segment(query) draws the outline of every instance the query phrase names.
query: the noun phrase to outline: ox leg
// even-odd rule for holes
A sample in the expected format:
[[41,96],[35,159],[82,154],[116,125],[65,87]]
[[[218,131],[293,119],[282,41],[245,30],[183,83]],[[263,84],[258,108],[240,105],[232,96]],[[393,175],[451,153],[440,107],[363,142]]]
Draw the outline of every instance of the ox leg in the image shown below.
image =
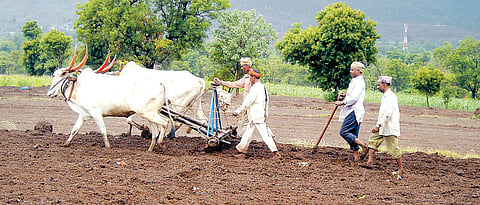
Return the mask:
[[156,144],[158,135],[159,134],[158,127],[155,123],[149,121],[149,126],[152,130],[152,138],[151,143],[149,147],[148,151],[152,152]]
[[143,114],[142,117],[149,121],[149,125],[152,129],[152,139],[151,144],[148,150],[149,151],[153,151],[154,147],[157,142],[157,138],[160,142],[162,142],[164,137],[167,126],[168,125],[166,121],[161,118],[159,114],[155,111],[156,112],[150,112],[150,114]]
[[78,116],[78,117],[74,126],[71,131],[69,138],[68,137],[67,141],[62,145],[66,147],[70,146],[71,142],[73,139],[77,134],[80,128],[83,124],[85,120],[82,116]]
[[140,130],[142,131],[141,136],[145,138],[150,138],[151,133],[150,132],[149,128],[147,126],[141,125],[133,121],[133,116],[135,115],[132,115],[127,118],[127,122],[129,125],[129,129],[127,135],[129,137],[131,137],[131,132],[133,127],[135,127]]
[[160,131],[157,141],[157,143],[160,147],[162,152],[165,152],[166,150],[165,142],[163,141],[164,139],[165,133],[166,131],[167,130],[162,127],[160,127]]
[[133,126],[132,124],[134,123],[132,117],[133,119],[133,115],[132,115],[128,117],[127,118],[127,123],[129,124],[129,128],[127,133],[127,137],[131,137],[132,128]]
[[92,116],[100,131],[103,137],[103,138],[105,145],[106,148],[111,148],[108,138],[107,133],[106,127],[104,122],[103,117],[101,114],[94,114],[96,115],[92,115]]

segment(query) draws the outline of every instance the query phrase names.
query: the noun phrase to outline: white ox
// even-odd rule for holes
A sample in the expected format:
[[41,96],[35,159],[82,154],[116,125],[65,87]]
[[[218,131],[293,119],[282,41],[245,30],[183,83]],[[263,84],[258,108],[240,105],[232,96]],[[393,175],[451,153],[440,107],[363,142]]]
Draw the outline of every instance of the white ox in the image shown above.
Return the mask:
[[[128,62],[123,68],[119,75],[120,77],[125,76],[132,78],[138,78],[142,79],[148,77],[154,80],[158,84],[165,86],[167,99],[168,99],[168,107],[177,112],[184,114],[189,110],[193,113],[195,118],[206,124],[207,122],[207,118],[202,108],[201,99],[205,89],[205,83],[203,79],[198,77],[187,71],[171,71],[147,69],[138,65],[134,62]],[[128,119],[129,124],[135,124],[130,116]],[[178,129],[179,124],[175,125]]]
[[[53,97],[63,94],[68,104],[72,110],[78,113],[78,118],[64,146],[69,146],[72,140],[79,130],[85,120],[93,119],[99,128],[104,140],[105,147],[110,148],[110,144],[107,137],[106,127],[103,118],[107,116],[126,117],[136,114],[148,121],[149,126],[152,131],[152,140],[148,151],[152,151],[156,143],[160,144],[163,140],[164,133],[167,126],[167,121],[158,114],[164,104],[165,100],[165,88],[157,81],[153,77],[133,78],[129,76],[116,76],[97,74],[89,68],[82,71],[74,81],[75,77],[72,73],[78,70],[85,64],[88,53],[77,67],[72,68],[75,57],[69,67],[56,70],[53,76],[52,83],[47,94],[48,96]],[[159,136],[157,141],[156,136]]]

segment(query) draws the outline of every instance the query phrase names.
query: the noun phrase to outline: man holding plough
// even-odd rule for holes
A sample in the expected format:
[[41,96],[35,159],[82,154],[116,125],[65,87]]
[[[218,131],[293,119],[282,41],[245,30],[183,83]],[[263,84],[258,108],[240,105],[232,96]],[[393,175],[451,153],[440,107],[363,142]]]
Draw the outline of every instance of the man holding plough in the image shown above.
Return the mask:
[[358,135],[361,123],[363,119],[365,112],[364,106],[365,92],[365,81],[362,74],[365,68],[363,64],[359,62],[353,62],[351,65],[350,73],[352,77],[347,90],[347,93],[341,92],[339,94],[339,100],[335,102],[335,106],[343,106],[340,113],[339,118],[340,121],[343,121],[340,131],[340,135],[347,141],[350,147],[354,154],[354,161],[359,163],[360,159],[359,153],[360,145],[364,150],[368,149],[366,145],[358,139]]
[[[252,68],[252,62],[251,58],[247,57],[242,57],[240,60],[240,64],[242,69],[245,74],[244,77],[238,80],[233,82],[227,81],[223,81],[215,77],[214,80],[215,83],[222,85],[229,88],[244,88],[244,91],[242,99],[243,101],[249,93],[252,86],[253,85],[251,80],[250,77],[249,73]],[[238,123],[237,134],[238,137],[244,136],[243,135],[247,127],[248,122],[248,118],[246,114],[246,112],[242,113],[240,113],[240,119]],[[275,136],[269,127],[267,125],[268,134],[273,138],[275,138]]]

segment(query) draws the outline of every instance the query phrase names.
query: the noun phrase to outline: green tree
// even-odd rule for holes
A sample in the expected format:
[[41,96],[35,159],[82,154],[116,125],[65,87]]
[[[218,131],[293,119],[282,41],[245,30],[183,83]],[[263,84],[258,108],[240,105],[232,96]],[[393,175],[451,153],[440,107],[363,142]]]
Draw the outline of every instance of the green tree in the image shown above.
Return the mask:
[[257,58],[261,54],[267,52],[269,46],[274,39],[276,39],[276,34],[271,24],[267,23],[262,15],[257,16],[255,10],[245,11],[232,10],[225,12],[218,17],[219,24],[218,28],[214,30],[213,36],[214,38],[209,52],[212,60],[223,67],[214,74],[217,76],[224,79],[232,80],[241,78],[243,76],[243,72],[240,67],[239,63],[240,57],[249,57],[253,59]]
[[388,60],[384,58],[379,58],[376,65],[372,65],[368,67],[370,68],[364,70],[363,75],[364,78],[366,83],[366,89],[373,90],[374,90],[377,88],[377,84],[378,76],[381,76],[386,67]]
[[9,59],[9,55],[8,53],[4,51],[0,51],[0,74],[7,74],[7,75],[9,74],[8,69],[9,65],[7,64],[9,64],[8,57]]
[[38,66],[43,62],[41,57],[43,52],[41,47],[40,40],[42,32],[36,21],[27,21],[24,26],[22,30],[25,40],[22,45],[22,48],[24,52],[22,59],[23,64],[26,70],[27,74],[32,75],[42,75],[44,72],[43,66]]
[[462,40],[460,45],[454,50],[451,43],[447,43],[442,47],[440,47],[434,50],[434,54],[435,58],[439,60],[445,67],[455,74],[455,81],[456,85],[462,88],[468,90],[471,94],[471,96],[474,100],[480,88],[480,41],[478,41],[472,37],[467,37]]
[[207,32],[211,25],[211,21],[217,18],[220,12],[230,7],[229,0],[196,0],[192,1],[178,0],[153,0],[153,5],[154,11],[159,17],[159,21],[165,28],[165,38],[173,42],[171,54],[175,59],[178,59],[190,49],[194,49],[201,48],[205,39],[207,38]]
[[129,61],[131,60],[139,62],[147,67],[153,68],[154,63],[163,59],[160,53],[165,52],[165,48],[169,46],[168,40],[163,39],[162,29],[161,26],[157,26],[157,18],[150,11],[146,0],[131,1],[129,0],[92,0],[84,4],[79,5],[77,11],[79,17],[77,21],[74,25],[78,34],[78,39],[89,47],[89,61],[92,66],[96,67],[103,63],[104,59],[110,51],[118,56],[117,58]]
[[28,40],[33,40],[38,38],[41,37],[42,33],[42,31],[40,27],[38,25],[36,21],[26,21],[24,26],[22,29],[23,36]]
[[203,41],[206,36],[205,32],[210,25],[210,20],[215,17],[215,13],[230,6],[225,0],[198,0],[194,1],[174,0],[92,0],[87,3],[79,5],[77,12],[79,17],[75,25],[80,41],[88,45],[93,64],[100,65],[109,51],[116,53],[121,60],[133,60],[139,62],[148,68],[152,68],[156,65],[167,64],[173,59],[179,59],[186,49],[198,47]]
[[445,78],[444,74],[438,69],[433,69],[431,65],[427,65],[417,71],[414,76],[412,76],[411,80],[414,88],[418,90],[422,93],[426,95],[427,103],[427,107],[429,107],[429,102],[428,97],[433,95],[437,93],[440,89],[441,85],[441,83]]
[[24,53],[22,57],[23,64],[25,68],[28,75],[42,75],[45,71],[43,67],[43,62],[44,62],[42,57],[43,51],[40,44],[40,40],[38,39],[35,39],[31,40],[25,40],[22,46]]
[[16,46],[14,42],[12,41],[4,40],[0,40],[0,51],[10,52],[14,50],[16,50]]
[[15,50],[11,52],[9,58],[10,56],[9,62],[10,62],[14,65],[8,71],[9,74],[24,74],[25,72],[24,68],[22,64],[22,59],[23,51],[19,50]]
[[73,39],[69,36],[65,36],[65,34],[54,29],[53,29],[43,37],[41,41],[45,56],[47,62],[51,62],[47,64],[46,68],[50,73],[54,72],[56,68],[62,67],[64,61],[67,57],[66,55],[70,47]]
[[376,39],[380,38],[375,29],[376,23],[369,19],[365,19],[365,15],[362,11],[352,9],[344,3],[339,2],[330,5],[316,15],[317,27],[311,26],[304,30],[300,28],[301,24],[294,24],[282,39],[275,44],[275,47],[280,50],[285,60],[291,63],[298,63],[309,67],[312,74],[312,80],[318,84],[321,88],[339,90],[347,87],[351,77],[349,73],[350,65],[353,61],[359,61],[367,63],[375,63],[377,50],[375,43]]
[[407,89],[411,87],[410,82],[410,78],[414,73],[414,69],[412,69],[416,66],[412,65],[414,64],[408,65],[404,63],[399,59],[393,59],[387,61],[386,67],[382,75],[386,75],[391,76],[394,80],[392,83],[392,88],[397,92]]
[[259,59],[256,62],[256,67],[263,73],[262,77],[263,81],[274,84],[277,83],[282,83],[294,85],[309,86],[313,85],[308,79],[310,74],[307,67],[296,64],[293,65],[285,62],[282,60],[280,55],[275,53],[267,55],[266,57],[257,58]]

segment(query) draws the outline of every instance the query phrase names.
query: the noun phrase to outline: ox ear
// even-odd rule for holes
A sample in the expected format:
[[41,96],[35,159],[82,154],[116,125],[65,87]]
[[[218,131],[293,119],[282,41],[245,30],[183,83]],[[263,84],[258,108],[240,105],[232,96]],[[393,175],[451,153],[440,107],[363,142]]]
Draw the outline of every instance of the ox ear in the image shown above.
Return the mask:
[[103,73],[105,72],[112,68],[112,67],[114,64],[116,60],[116,54],[114,57],[108,66],[106,66],[103,70],[99,71]]
[[98,73],[102,71],[102,69],[104,69],[110,59],[110,52],[109,52],[106,59],[105,60],[101,67],[100,67],[96,70],[93,72]]
[[77,53],[77,48],[75,48],[74,54],[71,62],[69,66],[69,67],[66,68],[65,71],[69,71],[73,66],[75,62]]
[[85,53],[84,57],[80,63],[76,66],[70,69],[69,71],[74,72],[78,70],[85,65],[86,62],[88,57],[88,49],[86,45],[85,49]]

